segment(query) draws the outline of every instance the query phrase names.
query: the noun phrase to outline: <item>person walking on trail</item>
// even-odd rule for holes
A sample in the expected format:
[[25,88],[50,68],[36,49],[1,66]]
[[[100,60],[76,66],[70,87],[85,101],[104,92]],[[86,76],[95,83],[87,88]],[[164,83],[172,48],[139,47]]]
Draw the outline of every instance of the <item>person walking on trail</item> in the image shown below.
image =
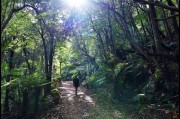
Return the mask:
[[77,97],[77,91],[80,84],[79,83],[79,78],[76,76],[73,80],[73,84],[75,88],[75,94]]

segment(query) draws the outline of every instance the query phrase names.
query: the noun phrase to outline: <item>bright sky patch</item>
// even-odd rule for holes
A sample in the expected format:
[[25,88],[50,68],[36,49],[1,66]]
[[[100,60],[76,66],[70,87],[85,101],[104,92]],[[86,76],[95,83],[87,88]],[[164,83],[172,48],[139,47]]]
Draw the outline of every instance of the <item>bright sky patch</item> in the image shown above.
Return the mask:
[[67,4],[71,7],[76,8],[81,8],[85,6],[87,1],[85,0],[66,0]]

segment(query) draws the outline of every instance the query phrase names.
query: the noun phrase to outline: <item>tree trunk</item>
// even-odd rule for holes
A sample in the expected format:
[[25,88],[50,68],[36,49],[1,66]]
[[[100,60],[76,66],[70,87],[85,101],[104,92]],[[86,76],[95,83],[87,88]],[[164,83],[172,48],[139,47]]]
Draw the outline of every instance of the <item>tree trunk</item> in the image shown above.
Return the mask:
[[[168,40],[173,41],[173,39],[170,27],[169,28],[168,21],[166,20],[163,21],[165,28],[167,34]],[[165,13],[164,9],[161,9],[162,15],[165,19],[167,17]]]
[[39,87],[38,86],[35,90],[35,101],[34,105],[35,103],[34,108],[34,114],[36,115],[39,109],[39,97],[41,92],[41,88]]
[[111,53],[114,54],[115,54],[115,47],[114,43],[113,32],[112,26],[111,23],[112,25],[111,20],[110,16],[111,18],[110,13],[108,9],[108,20],[109,34],[110,34],[109,37],[110,43]]
[[[45,65],[44,63],[45,67],[45,75],[47,82],[49,78],[49,74],[48,71],[49,73],[48,68],[48,55],[47,48],[44,36],[42,26],[41,27],[41,32],[42,30],[41,36],[43,43],[44,53],[44,57]],[[48,90],[49,90],[47,85],[46,84],[44,91],[44,96],[46,96],[50,93],[49,92]]]
[[61,75],[61,71],[62,61],[60,60],[59,64],[60,62],[60,77]]
[[[49,45],[50,49],[49,50],[49,54],[48,61],[49,59],[48,65],[49,63],[48,67],[48,71],[46,76],[46,80],[49,82],[51,82],[52,74],[53,59],[54,51],[54,36],[53,32],[50,31],[50,39],[49,37],[50,41],[50,45],[49,43],[50,47]],[[51,88],[51,83],[50,83],[46,85],[45,94],[46,95],[50,94]]]
[[[148,42],[148,39],[146,31],[142,20],[140,20],[141,25],[143,29],[144,34],[146,39],[146,42]],[[138,14],[139,16],[139,12],[138,9],[136,9]]]
[[23,103],[22,112],[22,116],[20,117],[25,118],[26,118],[27,113],[28,101],[28,90],[26,88],[23,92]]
[[5,117],[9,116],[9,90],[10,92],[8,85],[6,88],[6,92],[4,105],[3,112],[3,117]]
[[[107,56],[105,48],[101,35],[100,31],[96,30],[94,23],[91,17],[90,21],[91,19],[91,25],[92,23],[93,30],[96,34],[97,37],[100,42],[101,46],[100,46],[103,51],[102,54],[104,54],[100,56],[103,56],[103,58],[106,62]],[[105,28],[104,31],[106,31]],[[107,35],[106,32],[105,35]],[[106,38],[107,40],[107,37]],[[108,47],[107,48],[108,50]],[[100,48],[99,47],[99,49],[100,49]],[[101,54],[101,53],[100,52],[100,54]]]
[[[4,117],[9,116],[9,110],[10,112],[9,105],[9,95],[10,89],[9,88],[11,87],[7,86],[6,87],[6,92],[4,106],[3,111],[3,115],[6,116]],[[8,63],[9,65],[9,72],[11,72],[11,71],[14,67],[13,63],[14,51],[11,49],[10,48],[9,54],[9,56],[10,54]],[[7,83],[10,82],[11,78],[11,74],[7,77],[6,81]]]
[[[175,32],[176,40],[180,41],[179,40],[179,27],[177,22],[176,17],[173,17],[172,19],[174,30],[175,28]],[[175,6],[171,0],[167,0],[169,6]],[[175,15],[175,14],[174,10],[170,10],[171,14],[171,15]],[[179,43],[178,44],[179,46]]]
[[[160,41],[160,34],[159,30],[158,23],[156,20],[152,19],[151,20],[152,27],[154,38],[155,43],[156,51],[157,54],[161,54],[162,52],[162,47]],[[149,5],[150,13],[150,17],[153,18],[157,18],[157,15],[156,14],[154,5]],[[154,2],[154,0],[149,0],[152,2]]]
[[[98,30],[96,33],[96,34],[98,38],[98,41],[100,41],[100,45],[99,43],[100,49],[103,49],[99,51],[103,52],[99,54],[104,54],[102,55],[101,55],[105,62],[107,60],[107,56],[106,51],[104,45],[103,38],[102,40],[101,34]],[[106,36],[108,35],[106,31]],[[107,38],[108,37],[106,37],[106,38]]]

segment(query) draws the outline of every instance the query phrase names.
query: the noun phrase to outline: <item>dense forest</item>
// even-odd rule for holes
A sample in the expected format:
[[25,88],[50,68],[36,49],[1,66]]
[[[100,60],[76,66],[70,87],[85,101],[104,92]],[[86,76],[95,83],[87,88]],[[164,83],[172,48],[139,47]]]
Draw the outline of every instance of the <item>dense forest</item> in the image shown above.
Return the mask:
[[[72,81],[73,77],[78,77],[80,81],[80,86],[82,86],[95,95],[98,101],[95,103],[112,102],[107,104],[107,107],[113,104],[117,106],[123,104],[129,105],[132,107],[124,106],[123,110],[127,110],[128,115],[135,114],[132,119],[177,119],[179,116],[179,0],[83,0],[2,0],[1,3],[1,119],[35,119],[43,112],[47,113],[47,108],[52,108],[49,99],[50,95],[55,102],[61,103],[61,92],[58,88],[62,82]],[[117,117],[111,119],[129,119],[125,118]],[[94,119],[98,116],[86,118],[89,119]],[[101,117],[97,119],[110,119]],[[67,118],[71,119],[77,118]]]

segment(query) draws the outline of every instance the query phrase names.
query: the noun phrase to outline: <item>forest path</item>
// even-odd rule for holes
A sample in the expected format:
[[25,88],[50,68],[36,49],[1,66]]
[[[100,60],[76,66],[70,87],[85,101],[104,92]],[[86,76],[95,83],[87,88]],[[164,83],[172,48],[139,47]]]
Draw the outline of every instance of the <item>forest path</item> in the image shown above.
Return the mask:
[[90,109],[95,106],[95,103],[92,98],[90,93],[85,88],[80,86],[78,89],[77,97],[75,94],[75,89],[72,81],[63,81],[59,88],[60,94],[61,92],[62,100],[62,105],[61,103],[62,109],[61,114],[63,119],[90,119]]
[[103,98],[99,99],[96,94],[92,94],[92,92],[84,87],[80,85],[80,86],[78,89],[77,97],[75,94],[75,89],[72,81],[61,81],[63,82],[59,85],[58,89],[61,94],[60,103],[59,103],[55,105],[43,115],[40,119],[134,119],[132,118],[131,118],[124,113],[125,106],[122,106],[121,108],[122,110],[120,111],[113,105],[107,102],[106,105],[106,106],[103,107],[97,103],[103,102],[106,102],[107,99],[101,99]]

